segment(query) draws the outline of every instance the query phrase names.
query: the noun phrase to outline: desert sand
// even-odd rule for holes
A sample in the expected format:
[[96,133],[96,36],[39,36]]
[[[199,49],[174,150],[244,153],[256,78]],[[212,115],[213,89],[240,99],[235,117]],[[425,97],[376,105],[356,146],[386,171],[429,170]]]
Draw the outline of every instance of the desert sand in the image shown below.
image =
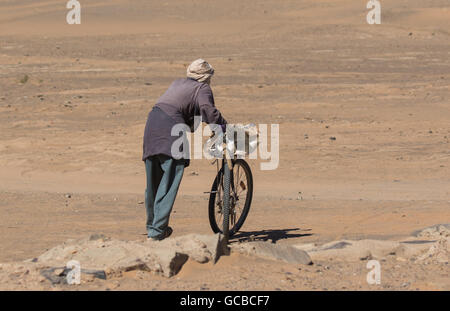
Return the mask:
[[[260,160],[250,160],[255,186],[251,212],[241,231],[231,242],[268,241],[281,245],[322,244],[334,241],[372,239],[397,242],[411,237],[413,232],[437,224],[450,222],[450,5],[447,0],[382,2],[382,25],[367,25],[365,1],[338,0],[274,1],[148,0],[80,1],[82,6],[82,25],[67,25],[65,1],[2,0],[0,4],[0,262],[20,262],[37,256],[69,239],[80,239],[93,234],[103,234],[119,240],[142,241],[146,240],[144,199],[145,173],[141,157],[143,132],[147,115],[156,100],[174,79],[184,76],[187,64],[202,56],[217,70],[212,83],[216,104],[229,122],[280,124],[280,162],[277,170],[263,171],[259,169]],[[211,290],[233,289],[296,290],[355,289],[450,290],[448,262],[413,263],[390,256],[382,262],[383,279],[381,285],[367,285],[367,259],[350,263],[322,261],[303,267],[290,263],[281,263],[232,252],[214,264],[188,261],[176,277],[166,278],[151,274],[139,275],[132,274],[113,280],[91,282],[82,288],[164,290],[178,289]],[[208,192],[214,179],[215,169],[208,160],[193,160],[185,173],[170,223],[174,230],[173,238],[189,234],[211,234],[207,214]],[[16,288],[10,284],[0,284],[1,288]]]

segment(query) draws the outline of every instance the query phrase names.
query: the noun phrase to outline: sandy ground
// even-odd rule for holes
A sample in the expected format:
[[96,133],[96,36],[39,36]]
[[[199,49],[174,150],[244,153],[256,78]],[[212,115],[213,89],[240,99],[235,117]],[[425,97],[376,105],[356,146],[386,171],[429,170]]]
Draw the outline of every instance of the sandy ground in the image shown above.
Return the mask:
[[[229,122],[280,124],[280,165],[275,171],[260,171],[259,161],[251,161],[255,184],[254,199],[248,219],[235,241],[253,238],[290,244],[364,238],[401,239],[415,230],[439,223],[450,223],[450,82],[450,6],[447,0],[421,1],[396,1],[382,4],[382,25],[367,25],[365,18],[367,11],[362,1],[207,1],[203,0],[145,1],[82,1],[82,25],[67,25],[65,4],[58,1],[2,0],[0,4],[0,263],[31,258],[68,239],[99,233],[122,239],[145,239],[145,212],[143,204],[144,168],[141,156],[143,131],[148,111],[174,78],[183,76],[190,61],[200,57],[207,59],[217,70],[212,85],[217,105]],[[114,283],[89,285],[99,289],[235,289],[449,289],[448,265],[411,267],[406,263],[387,262],[388,275],[382,287],[367,287],[365,262],[355,266],[336,264],[320,272],[317,266],[305,269],[235,255],[222,259],[216,266],[189,264],[177,278],[141,280],[137,275]],[[175,236],[190,233],[209,233],[206,194],[214,178],[215,168],[206,160],[195,160],[186,171],[171,220]],[[294,281],[285,280],[286,272],[292,273]]]

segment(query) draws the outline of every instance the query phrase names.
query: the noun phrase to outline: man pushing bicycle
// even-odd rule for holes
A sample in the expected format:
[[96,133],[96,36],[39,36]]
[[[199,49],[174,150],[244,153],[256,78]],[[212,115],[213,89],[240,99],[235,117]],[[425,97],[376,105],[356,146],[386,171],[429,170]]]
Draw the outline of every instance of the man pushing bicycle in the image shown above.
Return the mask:
[[[141,160],[145,161],[146,179],[145,205],[147,216],[146,226],[148,237],[154,240],[161,240],[170,236],[173,230],[168,226],[170,214],[172,210],[185,167],[189,166],[189,158],[175,158],[172,152],[172,145],[180,137],[172,136],[172,128],[177,124],[185,124],[194,131],[194,116],[201,116],[203,121],[209,124],[216,124],[225,127],[226,121],[215,106],[213,94],[209,83],[215,71],[210,64],[201,58],[191,63],[187,69],[187,77],[175,80],[157,102],[149,113],[145,128],[143,140],[143,156]],[[189,148],[186,142],[182,147],[186,152]]]

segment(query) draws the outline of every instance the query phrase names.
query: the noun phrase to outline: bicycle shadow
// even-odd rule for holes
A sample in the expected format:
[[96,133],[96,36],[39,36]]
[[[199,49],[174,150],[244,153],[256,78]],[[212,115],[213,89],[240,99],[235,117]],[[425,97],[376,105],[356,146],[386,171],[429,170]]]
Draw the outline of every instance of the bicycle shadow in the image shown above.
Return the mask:
[[292,229],[274,229],[257,231],[239,232],[234,235],[230,241],[230,243],[237,242],[265,241],[271,240],[273,244],[279,240],[284,239],[305,237],[314,235],[311,233],[289,233],[289,232],[301,230],[304,231],[310,231],[313,229],[290,228]]

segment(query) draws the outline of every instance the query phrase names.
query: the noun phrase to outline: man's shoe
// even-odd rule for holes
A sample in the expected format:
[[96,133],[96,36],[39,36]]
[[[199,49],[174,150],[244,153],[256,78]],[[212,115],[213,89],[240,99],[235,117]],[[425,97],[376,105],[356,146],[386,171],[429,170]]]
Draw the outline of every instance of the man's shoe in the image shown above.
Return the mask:
[[168,226],[165,230],[161,235],[154,237],[149,238],[154,241],[160,241],[164,239],[169,237],[172,234],[173,230],[172,228]]

